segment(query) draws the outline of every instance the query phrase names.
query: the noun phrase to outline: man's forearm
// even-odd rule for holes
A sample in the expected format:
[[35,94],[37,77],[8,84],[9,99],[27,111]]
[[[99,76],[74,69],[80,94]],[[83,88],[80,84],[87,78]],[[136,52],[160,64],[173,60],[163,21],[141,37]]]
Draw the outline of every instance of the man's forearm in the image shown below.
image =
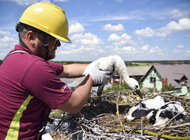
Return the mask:
[[62,74],[59,75],[60,78],[73,78],[82,77],[83,75],[84,70],[85,70],[88,65],[89,64],[69,64],[67,65],[63,65],[63,70]]

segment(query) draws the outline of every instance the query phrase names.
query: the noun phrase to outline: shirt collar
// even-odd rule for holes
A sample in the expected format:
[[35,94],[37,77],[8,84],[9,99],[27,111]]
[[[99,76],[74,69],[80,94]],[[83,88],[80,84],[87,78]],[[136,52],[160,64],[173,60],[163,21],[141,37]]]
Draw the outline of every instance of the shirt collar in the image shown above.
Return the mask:
[[25,50],[26,51],[30,54],[34,54],[32,51],[26,48],[19,44],[20,45],[15,45],[14,51],[15,50]]

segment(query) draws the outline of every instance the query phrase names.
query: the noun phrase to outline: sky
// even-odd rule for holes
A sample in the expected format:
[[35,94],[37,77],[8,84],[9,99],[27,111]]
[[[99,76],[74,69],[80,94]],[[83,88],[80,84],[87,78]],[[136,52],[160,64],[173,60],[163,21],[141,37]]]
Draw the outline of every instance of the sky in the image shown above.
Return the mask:
[[15,30],[15,26],[25,9],[32,4],[38,2],[47,2],[52,3],[60,7],[64,10],[69,23],[69,38],[71,39],[72,43],[61,42],[61,46],[57,49],[55,61],[92,61],[101,57],[112,55],[119,55],[126,61],[161,60],[190,60],[190,0],[0,0],[0,59],[3,59],[10,50],[14,48],[15,44],[18,44],[18,36]]

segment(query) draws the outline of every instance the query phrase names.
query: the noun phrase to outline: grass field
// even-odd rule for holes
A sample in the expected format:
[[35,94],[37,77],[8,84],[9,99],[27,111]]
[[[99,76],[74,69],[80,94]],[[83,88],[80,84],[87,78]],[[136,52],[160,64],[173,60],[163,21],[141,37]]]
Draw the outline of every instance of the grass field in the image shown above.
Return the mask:
[[[165,60],[161,61],[125,61],[126,65],[129,66],[147,66],[155,64],[190,64],[190,60]],[[85,64],[89,64],[91,62],[89,61],[54,61],[52,62],[58,63],[63,65],[75,63]]]

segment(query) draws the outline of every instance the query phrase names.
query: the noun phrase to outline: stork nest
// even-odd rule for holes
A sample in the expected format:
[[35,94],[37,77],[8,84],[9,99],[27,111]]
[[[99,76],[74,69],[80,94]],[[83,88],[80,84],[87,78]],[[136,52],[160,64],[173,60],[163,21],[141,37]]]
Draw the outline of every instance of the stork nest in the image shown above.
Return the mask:
[[[179,124],[174,119],[169,121],[165,127],[161,128],[156,128],[151,125],[148,121],[142,118],[132,121],[128,121],[125,116],[130,108],[141,100],[136,94],[129,90],[115,90],[117,91],[112,91],[104,93],[101,97],[95,96],[90,97],[87,103],[81,111],[80,113],[74,115],[65,113],[63,113],[58,123],[51,134],[55,140],[59,139],[88,140],[86,139],[95,140],[119,140],[148,139],[152,140],[159,139],[190,139],[190,98],[175,96],[171,95],[171,93],[162,93],[152,94],[144,93],[144,99],[151,99],[158,95],[162,96],[165,101],[179,101],[182,105],[187,113],[187,116],[184,122]],[[143,121],[143,127],[141,126]]]

